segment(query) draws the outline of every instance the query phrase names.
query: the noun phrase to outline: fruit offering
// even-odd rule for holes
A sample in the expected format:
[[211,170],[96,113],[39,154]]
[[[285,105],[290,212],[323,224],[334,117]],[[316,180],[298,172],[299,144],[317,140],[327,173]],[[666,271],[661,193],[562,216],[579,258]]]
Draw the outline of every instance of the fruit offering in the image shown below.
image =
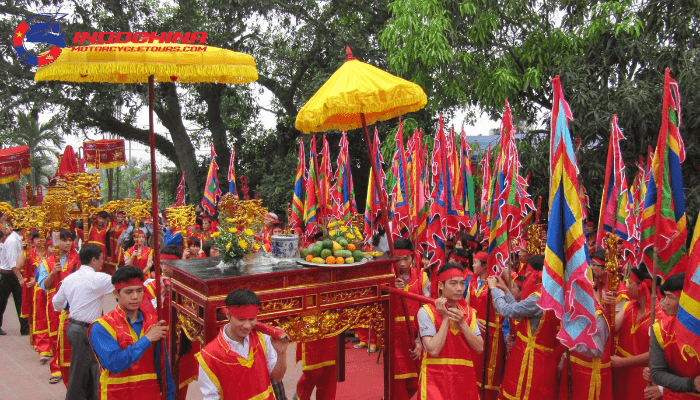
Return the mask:
[[350,264],[362,261],[363,257],[362,251],[358,249],[353,240],[362,240],[361,232],[355,228],[344,226],[334,221],[328,225],[328,237],[318,241],[301,250],[300,254],[302,258],[311,263],[318,264],[331,264],[335,265]]

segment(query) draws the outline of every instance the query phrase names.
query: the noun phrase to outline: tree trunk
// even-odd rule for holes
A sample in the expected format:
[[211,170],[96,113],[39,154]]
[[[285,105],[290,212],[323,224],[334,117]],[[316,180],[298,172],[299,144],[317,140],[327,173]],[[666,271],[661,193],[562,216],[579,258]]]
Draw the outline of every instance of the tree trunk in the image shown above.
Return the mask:
[[174,147],[180,169],[185,172],[185,177],[189,193],[194,195],[195,200],[201,198],[202,190],[200,186],[196,175],[197,165],[195,150],[193,145],[182,120],[181,108],[174,83],[160,83],[157,89],[156,104],[155,102],[154,110],[161,122],[168,130],[171,136],[173,143],[178,143]]

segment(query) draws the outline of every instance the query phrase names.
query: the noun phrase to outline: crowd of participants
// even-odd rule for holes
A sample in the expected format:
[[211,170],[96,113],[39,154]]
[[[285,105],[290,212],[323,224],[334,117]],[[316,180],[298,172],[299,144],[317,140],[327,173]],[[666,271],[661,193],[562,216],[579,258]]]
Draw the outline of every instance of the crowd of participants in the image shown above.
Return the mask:
[[[400,296],[391,296],[393,344],[391,385],[394,399],[537,399],[677,399],[698,397],[700,388],[700,362],[694,349],[678,348],[673,329],[685,274],[670,275],[652,294],[652,279],[645,265],[632,269],[616,288],[608,288],[604,252],[590,247],[591,271],[597,311],[595,348],[575,347],[567,358],[565,349],[556,338],[561,324],[552,311],[543,311],[537,304],[541,294],[544,255],[528,253],[528,244],[522,241],[509,258],[507,272],[500,276],[492,276],[484,241],[462,232],[446,243],[446,257],[440,268],[430,264],[433,254],[416,249],[411,241],[399,237],[394,243],[399,276],[393,284],[397,289],[435,299],[433,304],[407,300],[405,314]],[[217,229],[216,215],[210,216],[198,210],[195,224],[184,233],[169,224],[167,212],[161,212],[159,235],[154,234],[152,221],[144,218],[137,222],[120,213],[111,215],[101,210],[85,228],[79,224],[45,238],[38,232],[15,228],[7,215],[0,216],[0,330],[9,295],[13,295],[22,335],[28,335],[41,364],[48,364],[51,383],[65,382],[68,399],[160,398],[159,339],[167,339],[169,320],[157,320],[155,282],[152,278],[154,245],[160,246],[163,304],[169,304],[170,260],[216,257],[220,252],[211,236]],[[211,344],[184,343],[182,353],[175,358],[180,380],[173,383],[168,364],[165,372],[168,398],[186,399],[188,384],[198,378],[204,399],[287,399],[281,382],[286,370],[287,343],[253,330],[260,302],[253,292],[234,289],[226,299],[228,322]],[[295,399],[310,399],[314,390],[318,400],[336,399],[336,337],[297,344],[297,360],[302,362],[303,374],[297,384]],[[284,225],[274,213],[268,213],[256,238],[264,249],[269,247],[272,235],[284,231]],[[370,325],[354,330],[360,341],[356,347],[376,348],[376,337]],[[369,250],[387,251],[386,231],[381,230],[369,240]],[[113,295],[118,306],[103,315],[103,297]],[[659,306],[652,311],[652,296]],[[589,238],[596,234],[587,226]],[[656,323],[650,326],[653,311]]]

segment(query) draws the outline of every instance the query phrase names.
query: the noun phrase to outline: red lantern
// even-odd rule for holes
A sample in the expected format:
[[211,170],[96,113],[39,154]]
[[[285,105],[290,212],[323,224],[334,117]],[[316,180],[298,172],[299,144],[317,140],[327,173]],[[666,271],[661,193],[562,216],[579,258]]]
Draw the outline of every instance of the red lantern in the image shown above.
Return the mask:
[[86,166],[97,169],[104,169],[115,168],[121,166],[126,165],[125,152],[125,143],[123,139],[100,139],[102,140],[89,141],[83,142],[83,150]]
[[0,184],[4,184],[21,179],[22,174],[31,174],[30,159],[30,155],[28,146],[18,146],[4,149],[0,149]]

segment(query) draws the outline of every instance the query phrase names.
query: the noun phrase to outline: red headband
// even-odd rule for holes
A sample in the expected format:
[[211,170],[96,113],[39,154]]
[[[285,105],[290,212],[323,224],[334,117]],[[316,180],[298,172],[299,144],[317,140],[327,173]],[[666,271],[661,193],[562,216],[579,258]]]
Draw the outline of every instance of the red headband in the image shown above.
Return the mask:
[[601,264],[605,265],[605,260],[602,259],[598,257],[591,257],[591,261],[596,261]]
[[464,273],[457,268],[452,268],[438,275],[438,282],[444,282],[455,277],[459,277],[464,278]]
[[466,241],[466,245],[471,248],[476,249],[478,245],[477,242],[473,241]]
[[479,260],[485,262],[488,260],[488,255],[486,252],[482,251],[475,253],[473,257],[475,260]]
[[682,290],[677,290],[675,291],[665,291],[666,294],[673,294],[677,296],[678,297],[680,297],[682,293]]
[[461,263],[467,263],[469,262],[468,258],[463,257],[455,254],[453,254],[452,257],[457,261]]
[[167,254],[161,254],[160,257],[161,261],[175,260],[179,260],[180,258],[175,255]]
[[142,230],[138,230],[135,234],[135,236],[140,237],[138,236],[142,236],[146,237],[146,233],[143,231]]
[[395,255],[400,256],[405,256],[407,255],[414,256],[414,252],[410,250],[406,249],[398,249],[400,250],[395,250]]
[[235,318],[240,320],[247,319],[253,319],[257,318],[258,306],[254,304],[238,306],[228,306],[227,309],[229,315]]
[[143,280],[138,278],[132,278],[128,280],[116,283],[114,286],[115,290],[119,291],[123,288],[127,287],[136,286],[143,286]]

